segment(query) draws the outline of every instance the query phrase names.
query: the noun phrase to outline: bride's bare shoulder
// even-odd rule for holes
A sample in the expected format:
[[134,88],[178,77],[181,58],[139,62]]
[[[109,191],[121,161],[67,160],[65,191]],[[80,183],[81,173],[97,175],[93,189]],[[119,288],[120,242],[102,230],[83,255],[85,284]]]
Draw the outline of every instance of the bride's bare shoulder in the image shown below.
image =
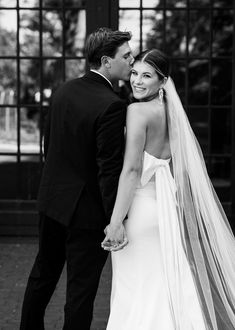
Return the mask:
[[137,124],[137,127],[146,125],[146,114],[144,110],[143,103],[139,102],[137,104],[137,102],[129,105],[127,111],[127,118],[126,123],[127,121],[127,126],[136,126]]
[[134,111],[140,113],[141,113],[145,110],[143,109],[146,109],[146,104],[143,102],[137,102],[133,103],[132,102],[129,106],[128,104],[128,111],[130,112]]
[[157,102],[153,101],[149,101],[151,102],[137,102],[133,103],[128,106],[128,112],[130,113],[134,112],[134,113],[146,116],[151,118],[152,116],[156,117],[162,117],[165,113],[165,107]]

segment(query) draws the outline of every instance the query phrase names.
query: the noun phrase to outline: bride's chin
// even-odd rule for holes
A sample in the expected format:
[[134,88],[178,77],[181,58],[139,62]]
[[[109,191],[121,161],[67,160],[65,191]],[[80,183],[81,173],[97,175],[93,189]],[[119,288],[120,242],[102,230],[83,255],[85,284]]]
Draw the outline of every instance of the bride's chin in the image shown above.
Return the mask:
[[136,100],[141,101],[142,97],[139,95],[137,95],[133,94],[133,96]]

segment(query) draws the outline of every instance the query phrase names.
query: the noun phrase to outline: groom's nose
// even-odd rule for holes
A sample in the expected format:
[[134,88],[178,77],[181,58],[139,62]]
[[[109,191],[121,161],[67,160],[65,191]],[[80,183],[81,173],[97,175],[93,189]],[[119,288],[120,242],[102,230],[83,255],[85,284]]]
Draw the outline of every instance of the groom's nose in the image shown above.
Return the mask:
[[134,58],[132,54],[130,54],[130,64],[131,66],[134,62]]

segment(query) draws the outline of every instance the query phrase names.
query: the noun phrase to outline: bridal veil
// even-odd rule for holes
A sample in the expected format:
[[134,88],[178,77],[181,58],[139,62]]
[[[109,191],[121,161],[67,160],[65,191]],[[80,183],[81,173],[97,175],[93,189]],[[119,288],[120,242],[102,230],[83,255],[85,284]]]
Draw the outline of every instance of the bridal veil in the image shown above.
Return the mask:
[[[235,329],[235,239],[223,209],[210,180],[208,176],[204,160],[200,147],[192,130],[185,112],[172,80],[169,76],[164,87],[166,95],[166,104],[170,145],[172,157],[173,173],[176,185],[177,210],[182,243],[192,272],[200,302],[208,328],[214,330],[230,330]],[[174,262],[176,272],[174,280],[177,282],[177,272],[181,271],[179,262],[174,260],[173,253],[167,253],[164,260],[166,272]],[[170,249],[175,247],[171,245]]]

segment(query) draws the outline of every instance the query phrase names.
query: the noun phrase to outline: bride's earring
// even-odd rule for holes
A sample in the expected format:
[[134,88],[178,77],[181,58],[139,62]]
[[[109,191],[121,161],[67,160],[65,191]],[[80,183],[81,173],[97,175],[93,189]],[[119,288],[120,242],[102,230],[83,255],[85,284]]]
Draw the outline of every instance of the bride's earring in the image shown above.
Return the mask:
[[163,88],[160,88],[159,91],[159,100],[162,105],[163,103]]

